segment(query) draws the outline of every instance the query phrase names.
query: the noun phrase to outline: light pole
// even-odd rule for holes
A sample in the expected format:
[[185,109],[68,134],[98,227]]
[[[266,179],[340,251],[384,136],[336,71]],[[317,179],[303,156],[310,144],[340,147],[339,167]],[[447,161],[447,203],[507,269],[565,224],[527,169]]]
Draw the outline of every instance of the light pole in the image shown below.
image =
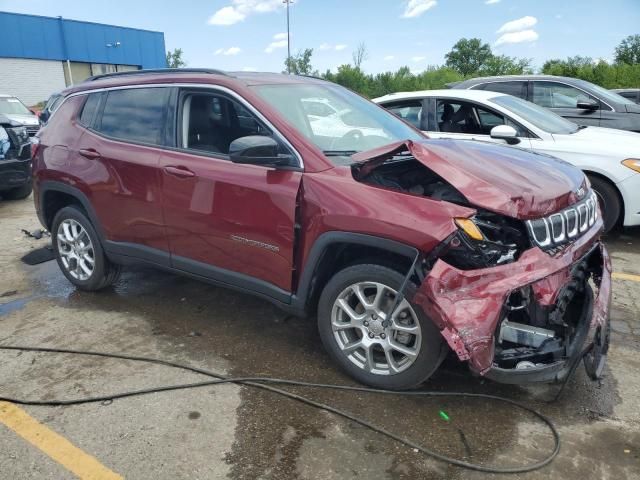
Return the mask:
[[291,72],[291,67],[290,62],[291,62],[290,39],[290,26],[289,7],[293,0],[283,0],[283,3],[286,4],[287,31],[287,73],[290,74]]

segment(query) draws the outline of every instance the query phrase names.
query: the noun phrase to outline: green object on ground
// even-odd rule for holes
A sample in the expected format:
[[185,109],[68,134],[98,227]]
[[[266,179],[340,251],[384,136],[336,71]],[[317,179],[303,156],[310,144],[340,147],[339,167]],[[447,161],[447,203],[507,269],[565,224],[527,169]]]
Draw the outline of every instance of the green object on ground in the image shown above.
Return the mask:
[[444,420],[446,421],[450,421],[450,417],[447,414],[447,413],[441,410],[439,412],[440,417]]

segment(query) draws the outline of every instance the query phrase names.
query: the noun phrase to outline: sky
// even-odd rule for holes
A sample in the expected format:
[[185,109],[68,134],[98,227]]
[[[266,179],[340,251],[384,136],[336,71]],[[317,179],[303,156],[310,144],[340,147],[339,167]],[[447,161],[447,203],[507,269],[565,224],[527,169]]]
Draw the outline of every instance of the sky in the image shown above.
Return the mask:
[[[427,66],[444,64],[445,55],[460,37],[477,37],[490,44],[495,53],[532,59],[534,67],[540,68],[546,59],[579,55],[612,61],[615,47],[627,36],[640,33],[640,0],[293,0],[290,10],[291,54],[305,48],[313,48],[312,66],[322,72],[352,61],[352,53],[361,42],[366,45],[368,57],[362,66],[366,72],[392,71],[407,64],[415,73],[424,70]],[[286,55],[286,11],[282,0],[193,0],[180,2],[161,0],[28,0],[0,0],[0,11],[54,16],[165,32],[166,48],[182,48],[188,66],[217,68],[228,70],[282,71]]]

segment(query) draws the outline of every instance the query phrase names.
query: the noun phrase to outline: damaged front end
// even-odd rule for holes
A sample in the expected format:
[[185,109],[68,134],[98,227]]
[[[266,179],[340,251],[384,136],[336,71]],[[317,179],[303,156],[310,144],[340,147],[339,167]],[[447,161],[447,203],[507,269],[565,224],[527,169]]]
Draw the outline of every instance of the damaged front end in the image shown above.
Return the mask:
[[611,273],[610,262],[605,247],[588,236],[554,256],[536,247],[526,251],[517,261],[508,265],[476,270],[461,270],[438,258],[413,299],[437,324],[448,343],[461,360],[468,360],[474,372],[504,383],[516,383],[562,380],[576,363],[586,354],[585,365],[590,376],[597,379],[601,374],[609,340],[609,309],[611,294]]
[[[468,361],[473,372],[504,383],[550,382],[563,380],[583,357],[588,374],[595,379],[601,375],[609,343],[609,310],[611,294],[611,267],[607,252],[599,237],[602,227],[595,195],[588,187],[581,172],[561,164],[549,174],[505,165],[501,173],[490,172],[503,166],[484,164],[483,171],[466,159],[481,160],[476,147],[462,147],[464,155],[454,156],[436,146],[405,144],[374,154],[358,167],[353,176],[361,181],[474,208],[476,213],[468,218],[453,218],[454,231],[423,259],[418,277],[423,280],[412,300],[432,319],[460,360]],[[422,164],[424,172],[411,171],[411,164],[401,160],[397,153],[405,151],[410,159]],[[512,183],[517,175],[527,176],[528,181],[517,184]],[[541,168],[552,168],[545,159]]]

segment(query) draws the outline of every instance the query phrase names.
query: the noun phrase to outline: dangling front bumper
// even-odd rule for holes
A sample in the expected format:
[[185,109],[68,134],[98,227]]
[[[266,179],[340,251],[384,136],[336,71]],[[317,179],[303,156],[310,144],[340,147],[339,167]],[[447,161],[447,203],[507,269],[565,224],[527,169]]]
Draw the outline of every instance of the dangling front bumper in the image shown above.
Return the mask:
[[[460,270],[438,259],[412,299],[436,324],[447,342],[460,360],[468,361],[473,372],[502,383],[552,382],[562,380],[583,357],[590,377],[596,378],[601,374],[608,347],[609,335],[609,313],[611,298],[611,263],[605,247],[598,239],[600,228],[596,225],[591,233],[580,238],[559,253],[551,255],[535,247],[524,252],[516,262],[495,267],[473,270]],[[547,355],[548,361],[538,362],[526,362],[526,368],[504,368],[496,354],[497,339],[501,323],[505,318],[505,305],[511,293],[527,287],[538,307],[552,313],[562,304],[565,294],[575,287],[576,271],[582,271],[585,293],[579,311],[569,312],[576,318],[566,318],[567,322],[575,326],[570,338],[563,342],[562,354],[557,350]]]

